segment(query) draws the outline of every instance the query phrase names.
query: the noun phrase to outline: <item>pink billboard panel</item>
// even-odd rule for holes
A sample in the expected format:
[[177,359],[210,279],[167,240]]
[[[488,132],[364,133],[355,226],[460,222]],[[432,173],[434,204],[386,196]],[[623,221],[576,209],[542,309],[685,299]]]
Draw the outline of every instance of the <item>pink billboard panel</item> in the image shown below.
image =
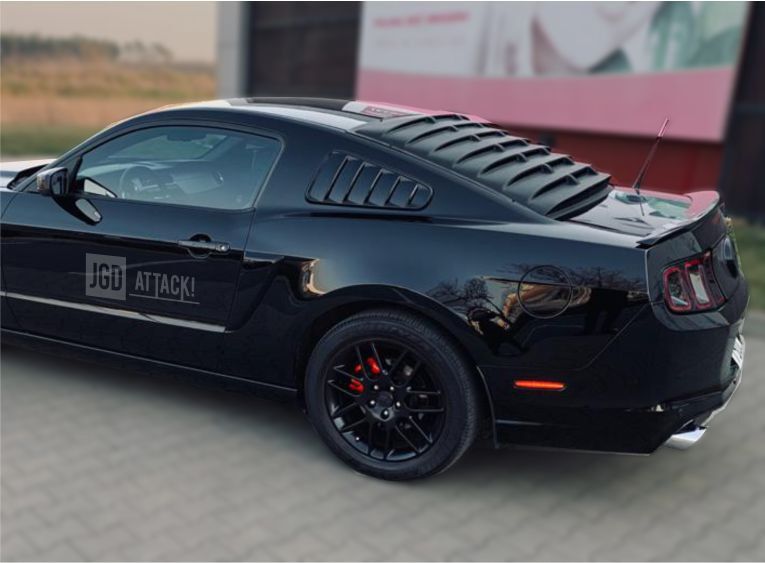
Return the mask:
[[653,136],[666,115],[673,120],[667,137],[719,142],[723,135],[748,8],[745,2],[371,2],[364,5],[357,92],[359,98],[478,114],[499,123],[523,127]]

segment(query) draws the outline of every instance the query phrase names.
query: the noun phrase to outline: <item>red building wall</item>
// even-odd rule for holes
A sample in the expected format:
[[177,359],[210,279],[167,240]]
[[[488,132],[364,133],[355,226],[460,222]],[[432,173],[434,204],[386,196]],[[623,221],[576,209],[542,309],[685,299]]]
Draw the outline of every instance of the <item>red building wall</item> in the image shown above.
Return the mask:
[[[651,146],[654,139],[575,132],[551,132],[506,126],[513,133],[546,144],[552,144],[555,151],[570,154],[580,161],[587,162],[601,170],[611,173],[616,184],[631,185]],[[642,185],[647,188],[678,193],[703,189],[717,189],[720,173],[724,145],[715,143],[705,143],[663,139]]]

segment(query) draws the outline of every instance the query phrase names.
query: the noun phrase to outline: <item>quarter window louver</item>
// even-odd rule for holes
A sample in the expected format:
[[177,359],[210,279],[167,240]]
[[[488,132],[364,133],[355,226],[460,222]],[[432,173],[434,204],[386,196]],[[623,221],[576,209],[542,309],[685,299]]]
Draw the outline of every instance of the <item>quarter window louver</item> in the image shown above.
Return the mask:
[[309,187],[306,197],[310,203],[356,207],[383,208],[394,210],[417,210],[425,208],[433,196],[431,188],[378,165],[345,153],[332,152],[323,164]]

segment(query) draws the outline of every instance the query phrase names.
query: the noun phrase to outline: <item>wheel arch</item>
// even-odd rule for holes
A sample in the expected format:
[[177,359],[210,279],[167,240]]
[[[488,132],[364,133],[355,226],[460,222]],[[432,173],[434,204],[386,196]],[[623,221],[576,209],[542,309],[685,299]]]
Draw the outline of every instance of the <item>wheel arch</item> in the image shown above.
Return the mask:
[[322,336],[335,325],[361,312],[379,309],[395,310],[407,313],[428,321],[447,336],[460,354],[464,356],[473,368],[473,374],[478,380],[484,415],[488,427],[482,429],[483,437],[489,437],[495,446],[494,410],[490,392],[484,376],[479,368],[478,353],[475,348],[466,344],[465,339],[475,338],[467,324],[455,313],[436,303],[427,304],[430,300],[424,296],[410,295],[405,290],[395,289],[393,293],[401,298],[393,298],[389,295],[385,296],[358,296],[351,300],[330,307],[324,310],[310,321],[302,332],[299,338],[294,365],[294,371],[299,406],[305,410],[305,399],[304,395],[306,370],[311,353]]

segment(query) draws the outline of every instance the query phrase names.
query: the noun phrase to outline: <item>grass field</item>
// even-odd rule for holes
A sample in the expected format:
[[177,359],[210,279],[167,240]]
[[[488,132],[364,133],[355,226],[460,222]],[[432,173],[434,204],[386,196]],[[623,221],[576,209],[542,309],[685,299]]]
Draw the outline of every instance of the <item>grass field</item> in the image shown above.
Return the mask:
[[40,96],[62,98],[102,98],[109,97],[163,99],[178,101],[213,96],[215,88],[214,70],[211,66],[166,64],[134,64],[103,60],[58,59],[50,60],[8,58],[3,60],[1,93],[16,96]]
[[734,221],[735,236],[740,256],[743,272],[749,284],[751,297],[750,308],[754,309],[765,310],[765,227],[761,225],[755,225],[742,221]]
[[99,129],[67,125],[13,125],[0,125],[0,154],[6,157],[31,156],[57,156],[94,134]]
[[0,155],[4,157],[24,155],[57,155],[111,123],[148,110],[170,104],[209,99],[215,97],[215,80],[213,68],[207,66],[127,64],[110,61],[89,61],[70,59],[52,61],[20,59],[3,60],[0,84]]

